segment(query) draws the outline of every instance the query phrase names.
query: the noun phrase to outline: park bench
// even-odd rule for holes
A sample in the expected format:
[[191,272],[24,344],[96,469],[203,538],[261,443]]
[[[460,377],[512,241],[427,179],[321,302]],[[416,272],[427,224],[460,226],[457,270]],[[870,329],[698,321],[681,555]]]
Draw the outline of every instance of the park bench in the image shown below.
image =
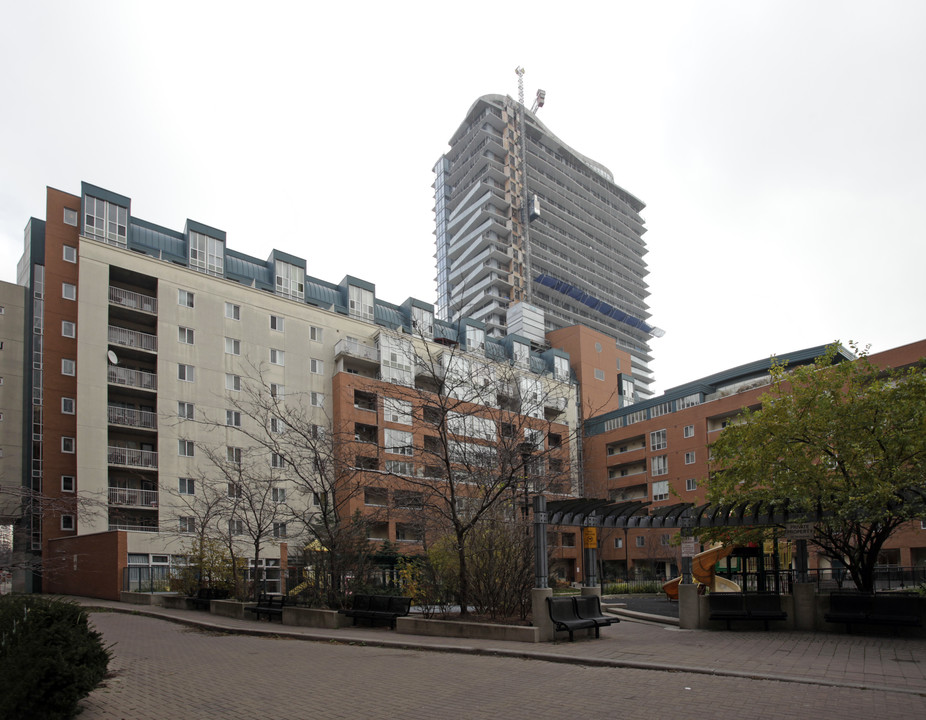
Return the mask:
[[589,595],[587,596],[575,596],[572,598],[575,608],[576,616],[581,619],[589,619],[593,620],[600,626],[608,626],[615,623],[619,623],[620,619],[615,616],[605,616],[601,610],[600,599],[597,595]]
[[223,600],[228,599],[229,593],[227,589],[213,588],[200,588],[197,593],[196,597],[189,598],[190,602],[196,610],[210,610],[212,600]]
[[823,617],[828,623],[845,623],[847,633],[851,633],[852,624],[918,627],[922,626],[922,613],[917,595],[902,593],[865,593],[835,592],[830,594],[830,609]]
[[354,594],[351,599],[352,603],[350,608],[338,611],[353,619],[353,625],[357,625],[358,619],[365,619],[370,621],[371,625],[384,621],[388,621],[391,629],[395,629],[397,617],[409,615],[411,604],[411,598],[407,597],[363,594]]
[[769,622],[787,620],[787,613],[780,608],[780,600],[778,595],[773,593],[734,593],[714,592],[708,596],[710,615],[709,620],[724,620],[729,631],[731,621],[759,621],[763,622],[765,630],[769,630]]
[[555,631],[568,631],[570,643],[574,641],[574,631],[584,629],[594,629],[596,638],[600,638],[600,624],[593,619],[579,617],[576,610],[576,605],[573,597],[546,597],[550,619],[554,625]]
[[260,620],[261,615],[266,615],[269,623],[275,617],[279,617],[282,623],[282,618],[283,608],[286,602],[286,597],[282,595],[272,595],[261,593],[259,596],[257,605],[253,607],[248,607],[245,609],[255,614],[257,620]]

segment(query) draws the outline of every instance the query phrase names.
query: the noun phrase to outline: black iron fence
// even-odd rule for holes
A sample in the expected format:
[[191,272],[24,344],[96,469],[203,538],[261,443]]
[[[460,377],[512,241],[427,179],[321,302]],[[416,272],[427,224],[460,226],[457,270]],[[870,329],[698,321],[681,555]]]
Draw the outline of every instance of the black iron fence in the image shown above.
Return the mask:
[[[807,582],[815,584],[818,592],[823,593],[842,590],[855,590],[855,585],[848,571],[843,568],[809,569],[804,578],[800,578],[796,570],[784,570],[777,572],[770,570],[762,573],[752,572],[719,572],[718,575],[737,583],[747,592],[764,591],[790,595],[793,584],[800,582]],[[875,568],[874,591],[913,590],[920,586],[926,586],[926,564],[908,567],[892,566]]]
[[171,591],[171,568],[166,565],[161,566],[129,566],[123,569],[122,590],[128,592],[140,592],[144,593],[167,592]]

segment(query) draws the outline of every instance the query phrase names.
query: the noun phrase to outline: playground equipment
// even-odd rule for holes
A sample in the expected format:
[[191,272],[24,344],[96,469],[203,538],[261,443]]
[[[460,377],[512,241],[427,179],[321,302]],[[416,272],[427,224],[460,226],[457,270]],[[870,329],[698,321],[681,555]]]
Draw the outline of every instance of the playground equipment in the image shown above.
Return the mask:
[[[714,569],[717,562],[726,557],[733,551],[733,546],[723,547],[719,546],[707,550],[694,556],[692,560],[692,577],[696,583],[707,588],[712,592],[740,592],[741,588],[738,584],[725,578],[717,576]],[[664,583],[662,587],[668,598],[678,600],[679,588],[682,578],[678,577]]]

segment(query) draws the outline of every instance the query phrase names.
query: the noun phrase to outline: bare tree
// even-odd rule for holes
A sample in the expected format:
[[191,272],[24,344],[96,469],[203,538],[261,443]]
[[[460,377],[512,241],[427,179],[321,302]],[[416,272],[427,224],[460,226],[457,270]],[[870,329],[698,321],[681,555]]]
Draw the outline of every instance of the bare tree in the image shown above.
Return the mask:
[[380,332],[380,354],[389,353],[388,378],[393,384],[384,403],[384,412],[412,425],[412,416],[420,419],[420,432],[385,429],[383,445],[384,468],[366,472],[367,476],[379,475],[389,479],[396,507],[417,510],[420,525],[433,533],[452,536],[458,564],[457,593],[461,614],[468,614],[471,597],[472,536],[483,520],[499,512],[512,520],[527,509],[531,494],[550,492],[572,492],[571,451],[574,429],[565,424],[565,412],[573,397],[571,385],[553,378],[546,367],[531,369],[529,357],[497,360],[419,338],[415,340]]

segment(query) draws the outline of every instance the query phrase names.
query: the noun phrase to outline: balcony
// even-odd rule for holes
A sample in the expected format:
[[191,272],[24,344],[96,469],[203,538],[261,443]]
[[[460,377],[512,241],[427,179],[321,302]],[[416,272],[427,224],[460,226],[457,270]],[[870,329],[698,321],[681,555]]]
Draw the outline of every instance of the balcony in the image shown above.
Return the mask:
[[108,368],[108,382],[112,384],[122,385],[130,387],[153,391],[157,391],[157,374],[145,371],[110,365]]
[[116,488],[110,487],[108,490],[108,499],[109,505],[114,506],[158,507],[158,491],[154,490],[149,490],[125,488]]
[[151,411],[137,410],[133,408],[124,408],[110,405],[108,408],[108,423],[112,424],[144,429],[157,429],[157,414]]
[[134,532],[141,532],[158,533],[159,531],[157,524],[152,525],[148,524],[127,524],[120,522],[109,522],[109,531],[120,530]]
[[108,446],[108,464],[112,465],[154,470],[158,468],[158,453],[154,451]]
[[109,304],[117,306],[137,310],[147,313],[153,314],[157,314],[157,298],[116,287],[109,286]]
[[157,352],[157,336],[125,328],[113,326],[109,326],[108,331],[108,339],[110,343],[126,347],[138,349],[150,352]]
[[342,339],[335,344],[335,358],[346,357],[372,364],[378,367],[380,362],[378,348],[348,339]]

